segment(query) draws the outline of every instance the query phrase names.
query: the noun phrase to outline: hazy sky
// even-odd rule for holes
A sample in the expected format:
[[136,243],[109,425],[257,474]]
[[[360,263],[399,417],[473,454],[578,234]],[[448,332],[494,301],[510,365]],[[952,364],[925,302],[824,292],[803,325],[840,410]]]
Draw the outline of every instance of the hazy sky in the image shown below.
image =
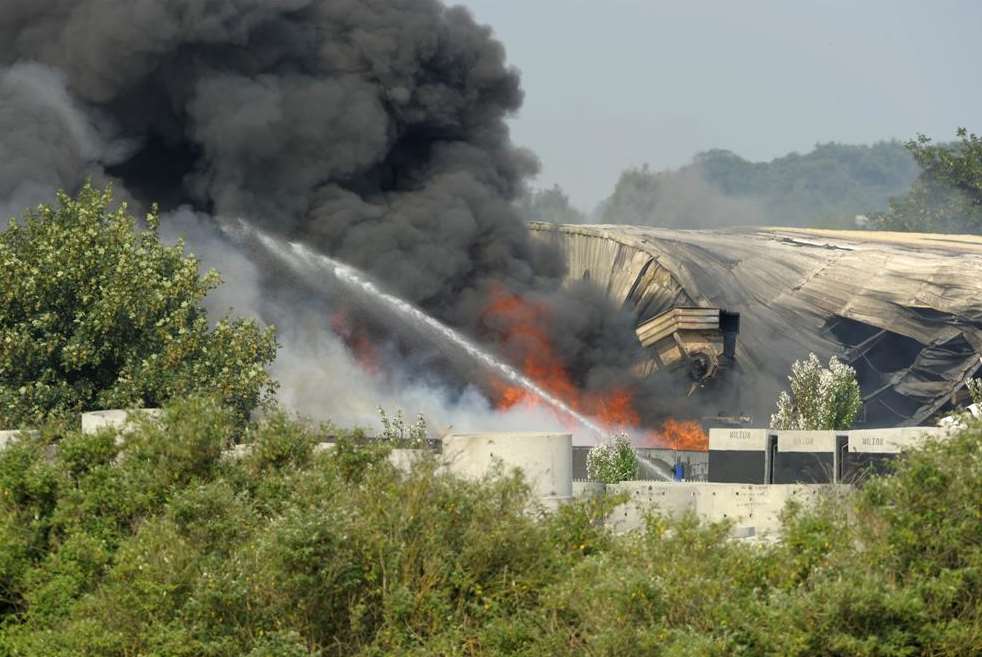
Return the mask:
[[701,150],[724,147],[753,160],[766,160],[791,151],[807,152],[817,142],[865,143],[881,139],[908,138],[922,131],[936,138],[951,138],[957,125],[982,133],[982,0],[899,1],[705,0],[458,0],[495,31],[508,50],[510,62],[522,70],[527,102],[513,124],[514,141],[532,148],[544,163],[538,186],[562,185],[580,207],[590,209],[610,192],[622,168],[646,162],[656,168],[680,166]]

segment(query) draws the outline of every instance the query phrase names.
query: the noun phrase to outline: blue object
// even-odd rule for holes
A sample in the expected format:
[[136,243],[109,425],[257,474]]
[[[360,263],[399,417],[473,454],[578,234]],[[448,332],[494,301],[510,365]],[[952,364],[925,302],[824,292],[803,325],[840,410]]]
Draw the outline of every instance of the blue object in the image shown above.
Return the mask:
[[682,481],[684,478],[684,466],[680,463],[676,463],[674,467],[674,481]]

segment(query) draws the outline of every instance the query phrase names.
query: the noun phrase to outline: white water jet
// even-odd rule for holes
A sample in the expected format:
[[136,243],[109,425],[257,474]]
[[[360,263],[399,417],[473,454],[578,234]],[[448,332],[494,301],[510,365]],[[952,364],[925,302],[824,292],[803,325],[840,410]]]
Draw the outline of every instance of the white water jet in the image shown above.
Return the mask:
[[507,381],[524,389],[558,411],[599,436],[609,433],[602,427],[576,411],[560,399],[554,396],[514,368],[502,362],[456,331],[433,318],[411,304],[382,290],[357,269],[324,255],[316,253],[299,243],[293,242],[286,244],[243,223],[239,226],[257,240],[273,255],[291,267],[298,270],[304,265],[312,269],[331,274],[340,282],[350,289],[361,293],[395,313],[407,323],[421,329],[437,340],[449,342],[488,369]]
[[668,465],[661,465],[648,458],[636,453],[639,465],[639,469],[649,476],[654,477],[662,481],[674,481],[674,477],[667,473]]

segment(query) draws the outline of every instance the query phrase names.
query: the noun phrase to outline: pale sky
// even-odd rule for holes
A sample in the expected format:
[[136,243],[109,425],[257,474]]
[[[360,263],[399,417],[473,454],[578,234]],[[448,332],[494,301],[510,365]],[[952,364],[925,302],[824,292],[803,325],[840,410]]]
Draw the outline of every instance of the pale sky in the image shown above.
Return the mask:
[[957,125],[982,133],[982,0],[811,0],[592,0],[457,0],[493,29],[508,51],[510,63],[522,70],[527,102],[513,122],[513,140],[536,151],[544,165],[536,186],[562,185],[579,207],[589,210],[610,193],[621,169],[647,162],[654,168],[679,167],[701,150],[724,147],[752,160],[766,160],[792,151],[807,152],[818,142],[866,143],[889,138],[908,139],[920,131],[940,139],[952,139]]

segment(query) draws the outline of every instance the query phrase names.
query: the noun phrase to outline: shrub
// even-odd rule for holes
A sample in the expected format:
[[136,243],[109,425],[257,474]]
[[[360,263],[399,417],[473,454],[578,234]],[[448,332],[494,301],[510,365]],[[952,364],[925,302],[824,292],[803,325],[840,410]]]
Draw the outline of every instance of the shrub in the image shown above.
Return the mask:
[[42,206],[0,233],[0,399],[0,428],[14,428],[40,424],[52,416],[102,409],[159,406],[172,399],[204,392],[217,394],[243,418],[274,389],[273,381],[265,368],[275,356],[276,344],[272,333],[249,321],[224,318],[211,327],[201,301],[221,280],[214,271],[199,275],[199,262],[184,254],[183,244],[167,247],[158,240],[158,215],[152,211],[146,218],[147,229],[141,231],[122,205],[113,211],[111,194],[85,186],[75,199],[60,193],[58,207]]
[[827,369],[822,367],[816,355],[811,353],[806,361],[795,361],[789,378],[790,392],[781,392],[777,402],[777,412],[771,416],[771,428],[787,430],[843,430],[851,427],[862,405],[862,398],[854,369],[833,357]]
[[638,472],[638,461],[630,440],[626,435],[615,436],[591,449],[587,455],[587,474],[591,480],[609,484],[635,479]]
[[972,404],[982,405],[982,379],[970,379],[966,384],[966,388],[968,389],[970,396]]
[[380,437],[386,445],[396,449],[422,449],[427,447],[428,433],[426,420],[422,414],[417,414],[415,421],[410,424],[404,418],[401,410],[397,410],[396,414],[390,418],[383,408],[379,407],[378,411],[383,429]]
[[222,449],[238,434],[228,412],[210,400],[170,404],[159,424],[141,424],[119,444],[111,431],[88,437],[72,431],[21,440],[0,453],[0,655],[39,657],[154,655],[373,657],[392,655],[499,657],[506,655],[752,655],[825,656],[976,655],[982,628],[978,591],[982,589],[982,423],[945,442],[932,442],[898,460],[895,476],[871,479],[862,490],[831,496],[815,506],[789,508],[782,540],[772,545],[728,540],[731,526],[651,514],[645,531],[612,536],[601,520],[618,501],[603,497],[571,504],[546,517],[530,512],[531,492],[519,476],[501,471],[475,483],[447,476],[433,459],[399,476],[380,448],[345,437],[333,451],[314,453],[321,431],[276,414],[248,426],[244,437],[257,447],[243,459],[223,458]]

